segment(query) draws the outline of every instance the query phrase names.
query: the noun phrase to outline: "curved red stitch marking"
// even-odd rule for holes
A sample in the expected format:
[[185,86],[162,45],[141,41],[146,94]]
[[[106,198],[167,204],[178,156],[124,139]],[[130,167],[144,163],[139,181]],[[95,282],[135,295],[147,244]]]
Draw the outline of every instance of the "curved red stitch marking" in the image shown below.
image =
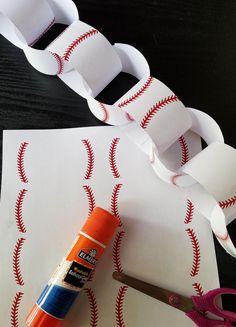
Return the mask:
[[177,185],[176,181],[178,177],[184,176],[181,174],[177,174],[171,177],[171,181],[173,185]]
[[89,140],[85,139],[81,141],[84,145],[87,153],[88,161],[87,165],[87,169],[86,173],[84,177],[86,180],[90,179],[92,175],[94,167],[94,153],[92,147],[92,146]]
[[229,235],[227,231],[226,234],[224,236],[220,236],[214,233],[216,237],[220,240],[225,241],[229,238]]
[[24,294],[25,293],[19,292],[15,295],[11,308],[11,326],[14,327],[19,327],[18,315],[20,303]]
[[195,283],[197,282],[193,283],[192,285],[196,292],[198,296],[203,296],[204,292],[203,293],[203,289],[200,283]]
[[64,63],[61,57],[56,53],[54,53],[50,51],[50,52],[56,60],[58,67],[57,75],[61,74],[63,72],[64,68]]
[[92,289],[91,288],[87,288],[83,290],[85,292],[87,296],[89,301],[91,314],[90,325],[92,327],[97,327],[98,323],[98,309],[96,301],[96,298],[94,293]]
[[113,248],[113,262],[115,271],[121,273],[123,272],[123,267],[122,269],[120,254],[121,244],[122,240],[125,235],[125,232],[123,231],[119,231],[121,232],[118,232],[114,241]]
[[130,115],[130,114],[126,112],[126,116],[127,120],[131,122],[136,120]]
[[109,161],[111,170],[114,177],[115,178],[120,178],[120,174],[117,167],[116,160],[116,154],[117,146],[120,140],[120,138],[114,138],[112,141],[110,148],[109,155]]
[[119,226],[122,226],[122,224],[119,213],[118,208],[118,198],[120,190],[121,190],[122,184],[116,184],[113,189],[112,193],[111,202],[111,210],[114,216],[116,216],[120,221]]
[[93,281],[95,274],[95,270],[92,270],[91,274],[89,275],[88,282],[89,282]]
[[182,166],[188,162],[189,160],[189,151],[188,146],[186,140],[184,136],[182,136],[179,138],[179,142],[181,147],[182,153],[182,157],[181,166]]
[[192,223],[191,222],[193,218],[194,211],[194,207],[193,203],[189,200],[187,200],[187,207],[186,216],[184,222],[186,224]]
[[87,195],[88,200],[89,204],[89,215],[91,214],[95,207],[95,198],[92,190],[90,186],[84,185],[83,187]]
[[[203,296],[204,294],[202,287],[200,283],[193,283],[192,285],[194,288],[198,296]],[[206,311],[204,310],[201,312],[204,314],[206,314]]]
[[77,46],[84,41],[90,37],[93,36],[98,33],[98,30],[94,29],[92,29],[87,32],[81,35],[71,43],[65,52],[63,56],[63,58],[67,61],[69,61],[71,55]]
[[222,201],[219,202],[220,207],[223,209],[230,207],[236,204],[236,196],[232,197],[232,198]]
[[24,283],[21,272],[20,267],[20,256],[22,248],[23,245],[25,240],[24,238],[19,238],[21,239],[18,239],[16,244],[15,247],[13,254],[13,271],[16,283],[21,286],[25,285],[24,284]]
[[53,18],[53,19],[45,30],[41,33],[39,37],[37,37],[34,41],[29,44],[30,47],[32,47],[41,37],[47,33],[49,29],[53,26],[55,22],[55,18]]
[[18,230],[22,233],[26,233],[26,229],[24,223],[22,211],[23,201],[25,196],[27,192],[27,190],[25,189],[21,189],[23,190],[20,190],[18,197],[16,201],[15,208],[15,217]]
[[140,124],[141,127],[143,128],[147,128],[150,122],[157,112],[164,107],[169,104],[180,100],[178,98],[177,96],[173,94],[174,95],[168,96],[168,97],[161,100],[154,105],[147,113],[142,120]]
[[193,254],[193,260],[192,267],[190,275],[192,277],[194,277],[198,275],[200,267],[200,249],[199,242],[195,233],[192,228],[189,228],[185,230],[188,234],[192,244]]
[[109,113],[106,107],[103,103],[99,102],[100,108],[102,109],[104,116],[102,120],[103,122],[107,122],[109,118]]
[[132,102],[138,99],[149,87],[154,80],[154,78],[150,76],[141,88],[133,95],[127,99],[122,102],[118,104],[118,107],[122,108],[122,107],[126,106]]
[[18,151],[17,158],[17,166],[18,172],[20,179],[23,183],[28,183],[28,179],[25,172],[24,163],[24,157],[26,149],[26,148],[28,145],[28,143],[27,142],[22,142]]
[[125,294],[128,288],[127,286],[121,286],[119,289],[116,301],[116,318],[117,326],[120,327],[125,327],[125,325],[123,315],[123,306]]

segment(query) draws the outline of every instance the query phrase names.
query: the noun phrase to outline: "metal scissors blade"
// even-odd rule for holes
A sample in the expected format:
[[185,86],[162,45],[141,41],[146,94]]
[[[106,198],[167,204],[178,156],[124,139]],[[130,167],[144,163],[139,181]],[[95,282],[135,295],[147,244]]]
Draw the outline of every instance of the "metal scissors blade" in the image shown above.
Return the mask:
[[114,279],[143,293],[169,305],[186,313],[187,312],[191,311],[193,308],[193,303],[191,299],[173,292],[148,283],[144,282],[140,280],[129,276],[123,273],[115,272],[114,271],[113,276]]
[[[114,272],[113,277],[114,279],[127,285],[158,300],[163,302],[175,308],[185,312],[186,316],[192,320],[198,327],[230,327],[234,326],[233,323],[236,319],[236,313],[224,310],[217,306],[216,300],[218,296],[225,294],[231,294],[236,295],[236,289],[232,289],[222,288],[212,290],[201,296],[192,296],[191,299],[173,292],[145,282],[129,276],[122,273]],[[212,319],[206,316],[206,311],[213,314],[224,320],[219,320]]]

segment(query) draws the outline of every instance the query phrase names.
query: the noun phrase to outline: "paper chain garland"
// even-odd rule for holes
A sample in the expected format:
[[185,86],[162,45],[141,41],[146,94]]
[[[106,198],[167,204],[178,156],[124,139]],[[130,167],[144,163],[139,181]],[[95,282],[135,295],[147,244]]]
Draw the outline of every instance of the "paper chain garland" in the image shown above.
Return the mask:
[[[17,0],[0,1],[0,33],[15,45],[23,50],[30,64],[41,72],[50,75],[56,75],[81,96],[87,99],[89,108],[98,119],[109,124],[119,126],[144,152],[149,158],[152,166],[158,177],[166,182],[179,187],[194,204],[196,209],[209,219],[212,229],[218,240],[228,253],[236,258],[236,250],[227,231],[224,212],[218,202],[224,199],[234,199],[236,194],[236,181],[234,171],[236,163],[236,150],[225,144],[220,128],[212,118],[203,112],[190,108],[186,108],[174,93],[160,81],[150,75],[148,63],[142,54],[132,46],[125,44],[116,44],[112,46],[106,38],[96,29],[80,21],[77,9],[72,0]],[[175,172],[169,170],[160,160],[160,154],[164,152],[189,129],[203,138],[208,146],[196,156],[187,162],[183,162],[181,167]],[[140,81],[114,104],[110,105],[98,102],[95,98],[120,72],[126,72],[136,77]],[[45,50],[38,50],[31,47],[56,23],[64,24],[68,26]],[[87,178],[91,175],[92,158],[90,153],[88,164]],[[23,168],[19,160],[19,173],[22,179],[26,179]],[[112,172],[114,176],[119,174],[111,160]],[[89,147],[85,139],[84,144],[88,152]]]

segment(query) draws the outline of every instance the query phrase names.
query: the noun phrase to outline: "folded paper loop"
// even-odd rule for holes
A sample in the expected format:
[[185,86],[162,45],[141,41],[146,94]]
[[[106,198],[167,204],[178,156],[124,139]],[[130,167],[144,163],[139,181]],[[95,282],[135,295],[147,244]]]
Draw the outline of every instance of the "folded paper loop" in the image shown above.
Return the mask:
[[68,26],[74,22],[75,21],[79,19],[79,14],[76,6],[74,2],[70,0],[47,0],[48,3],[54,14],[55,18],[55,23],[64,24]]
[[150,76],[150,68],[148,63],[146,59],[141,52],[131,45],[119,43],[115,43],[113,47],[114,49],[117,53],[121,61],[122,65],[122,72],[127,73],[134,76],[135,77],[139,80],[140,80],[146,77]]
[[64,65],[60,57],[46,50],[38,50],[31,47],[56,23],[70,24],[78,18],[78,12],[74,3],[69,0],[47,0],[38,1],[34,0],[21,0],[16,2],[12,0],[7,1],[1,1],[0,6],[0,33],[12,43],[23,50],[28,60],[34,68],[45,74],[54,75],[60,74]]
[[89,86],[94,97],[98,94],[118,75],[122,68],[120,59],[113,47],[105,37],[96,29],[87,24],[77,20],[67,27],[67,29],[49,45],[46,49],[59,56],[63,61],[69,63],[70,68],[77,70]]
[[[0,13],[14,25],[15,29],[15,38],[18,38],[30,47],[37,41],[56,23],[69,25],[79,18],[77,9],[73,1],[69,0],[18,0],[20,1],[10,0],[6,1],[2,0],[0,2]],[[4,33],[4,35],[8,40],[9,33]],[[9,39],[14,45],[17,40]],[[2,33],[2,28],[0,32]],[[21,47],[19,44],[17,46]]]
[[219,126],[213,118],[207,114],[202,111],[192,108],[187,108],[191,111],[190,112],[192,123],[191,130],[197,134],[201,136],[201,137],[208,145],[214,142],[219,142],[224,143],[224,138],[221,130]]
[[186,187],[179,185],[179,179],[183,178],[176,176],[175,184],[183,188],[188,198],[192,200],[198,211],[203,214],[206,218],[210,220],[211,226],[214,233],[221,244],[225,248],[227,252],[236,257],[236,250],[231,240],[226,227],[226,220],[225,215],[220,205],[221,201],[234,198],[236,194],[236,180],[234,172],[236,164],[236,149],[219,142],[213,142],[184,165],[180,168],[179,173],[180,176],[183,174],[190,177],[194,182]]
[[50,6],[46,0],[39,0],[41,1],[33,0],[24,0],[16,1],[12,0],[6,1],[1,0],[0,8],[0,12],[11,21],[14,25],[16,29],[16,37],[17,37],[25,41],[26,44],[30,45],[43,34],[46,29],[54,23],[55,17],[53,12]]
[[163,83],[154,77],[148,76],[141,80],[115,103],[116,106],[125,111],[148,133],[157,147],[159,153],[163,152],[168,148],[182,135],[191,128],[191,118],[189,112],[175,94]]
[[[63,68],[60,73],[60,78],[79,94],[88,99],[90,96],[95,97],[121,72],[127,72],[140,79],[150,74],[149,66],[144,56],[138,50],[131,46],[124,44],[115,44],[113,47],[108,40],[96,29],[91,26],[80,21],[75,21],[57,38],[45,49],[50,51],[62,61]],[[77,81],[75,77],[82,79],[87,86],[87,92],[81,85],[76,87]],[[66,78],[62,75],[68,74]],[[73,74],[75,70],[78,74]],[[69,75],[73,75],[72,79]]]
[[180,171],[191,176],[205,188],[217,201],[221,201],[223,199],[228,199],[235,195],[236,195],[236,180],[234,172],[236,165],[236,150],[230,146],[223,143],[218,142],[214,142],[207,147],[198,154],[187,163],[181,167]]
[[223,137],[219,127],[212,118],[205,114],[194,109],[190,109],[193,120],[192,130],[200,134],[209,145],[186,163],[176,172],[169,170],[160,160],[157,147],[153,144],[150,154],[150,160],[153,168],[158,177],[168,183],[172,183],[180,188],[185,194],[187,199],[191,200],[197,210],[210,221],[211,227],[217,239],[224,249],[231,255],[236,257],[236,249],[230,237],[226,227],[226,217],[221,207],[221,203],[233,203],[236,196],[236,180],[234,172],[236,164],[236,149],[233,148],[223,143]]
[[[201,111],[191,108],[186,108],[191,120],[191,130],[197,134],[209,145],[215,142],[220,142],[218,143],[224,144],[224,139],[220,128],[213,118]],[[181,170],[177,170],[176,172],[169,170],[161,161],[159,157],[161,152],[156,144],[153,144],[152,150],[149,154],[150,161],[154,170],[158,176],[160,178],[164,181],[171,184],[177,185],[180,187],[187,187],[196,183],[195,179],[189,174]],[[174,141],[179,140],[177,135]],[[168,124],[164,127],[168,129]]]

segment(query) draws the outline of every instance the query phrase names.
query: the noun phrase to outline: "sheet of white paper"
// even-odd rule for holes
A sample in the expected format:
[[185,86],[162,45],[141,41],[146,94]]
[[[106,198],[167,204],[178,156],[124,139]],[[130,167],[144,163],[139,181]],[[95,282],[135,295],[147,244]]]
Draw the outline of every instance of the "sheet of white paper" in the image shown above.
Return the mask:
[[[107,208],[120,217],[122,224],[99,264],[93,281],[89,282],[70,312],[64,326],[133,327],[176,326],[189,327],[195,325],[183,313],[112,280],[111,275],[114,270],[125,272],[152,283],[171,289],[184,295],[200,294],[214,288],[219,287],[217,268],[211,230],[209,222],[195,211],[192,203],[186,200],[177,187],[166,184],[156,177],[145,154],[136,146],[117,127],[98,127],[50,131],[4,131],[3,171],[0,215],[0,256],[1,260],[0,283],[1,294],[0,303],[0,313],[1,325],[8,327],[23,327],[25,317],[70,246],[89,212],[95,205]],[[170,169],[176,169],[200,150],[200,140],[195,134],[189,132],[170,148],[163,159]]]

